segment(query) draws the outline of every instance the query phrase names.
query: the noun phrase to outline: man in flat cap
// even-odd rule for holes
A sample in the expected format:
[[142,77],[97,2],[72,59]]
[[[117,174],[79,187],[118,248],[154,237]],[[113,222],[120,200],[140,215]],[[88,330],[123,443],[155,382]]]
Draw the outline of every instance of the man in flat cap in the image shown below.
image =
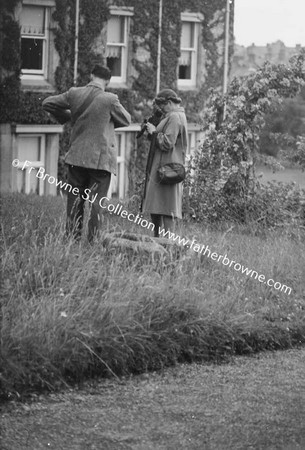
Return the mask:
[[81,236],[84,211],[84,204],[86,200],[91,200],[91,211],[88,226],[88,239],[90,243],[100,230],[102,219],[102,198],[107,196],[111,178],[111,173],[116,174],[117,160],[117,147],[114,128],[128,126],[131,122],[131,116],[120,103],[117,95],[105,91],[111,77],[111,71],[106,67],[96,65],[91,73],[91,82],[83,87],[73,87],[63,94],[48,97],[43,102],[43,109],[50,113],[61,123],[71,120],[72,127],[69,150],[65,158],[65,162],[68,166],[68,177],[67,182],[74,188],[68,192],[67,207],[67,217],[66,230],[68,235],[72,235],[77,241]]

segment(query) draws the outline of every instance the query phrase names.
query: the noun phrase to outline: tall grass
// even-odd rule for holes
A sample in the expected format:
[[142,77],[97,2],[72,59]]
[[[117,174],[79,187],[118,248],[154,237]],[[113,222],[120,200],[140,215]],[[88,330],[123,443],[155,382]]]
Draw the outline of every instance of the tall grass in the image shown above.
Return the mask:
[[[185,225],[180,228],[179,233],[209,246],[211,250],[230,258],[292,288],[291,295],[285,294],[191,250],[177,260],[172,256],[153,258],[146,254],[133,256],[111,251],[99,242],[91,248],[84,239],[80,244],[64,241],[64,201],[60,198],[42,198],[18,195],[7,195],[2,201],[2,294],[0,316],[0,377],[2,394],[22,393],[41,388],[54,389],[60,385],[94,376],[116,376],[156,369],[182,361],[220,361],[228,355],[249,353],[265,349],[287,348],[305,342],[305,303],[304,292],[305,243],[301,232],[277,234],[266,233],[257,237],[250,229],[237,232],[212,231],[203,226]],[[104,223],[105,230],[130,228],[133,232],[144,232],[138,226],[107,214]]]

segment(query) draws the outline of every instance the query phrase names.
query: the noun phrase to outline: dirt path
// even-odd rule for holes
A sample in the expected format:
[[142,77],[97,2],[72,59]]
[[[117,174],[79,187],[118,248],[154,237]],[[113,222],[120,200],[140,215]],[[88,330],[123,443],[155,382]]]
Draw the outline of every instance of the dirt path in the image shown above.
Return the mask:
[[213,449],[217,450],[274,449],[292,450],[305,448],[305,349],[263,354],[255,358],[238,358],[225,365],[183,365],[166,371],[162,374],[143,375],[118,383],[112,380],[68,392],[39,397],[33,403],[5,405],[1,413],[2,450],[38,450],[42,449],[71,450],[112,450],[129,449],[142,450]]

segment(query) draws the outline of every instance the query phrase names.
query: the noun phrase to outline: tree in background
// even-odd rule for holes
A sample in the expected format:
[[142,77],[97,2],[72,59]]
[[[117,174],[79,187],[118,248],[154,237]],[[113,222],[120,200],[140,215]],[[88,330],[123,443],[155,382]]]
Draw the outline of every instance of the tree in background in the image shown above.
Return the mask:
[[260,137],[265,124],[265,116],[276,111],[285,98],[290,98],[298,94],[301,87],[305,82],[304,62],[305,56],[304,52],[291,59],[289,64],[274,65],[267,63],[253,74],[243,78],[236,78],[231,82],[226,97],[213,91],[210,96],[203,121],[204,137],[203,143],[192,159],[190,166],[192,177],[188,177],[186,184],[190,205],[194,209],[198,219],[219,220],[226,218],[234,218],[233,210],[239,216],[245,211],[244,207],[257,191],[258,183],[255,174],[255,162],[258,151]]
[[300,93],[294,98],[285,99],[280,108],[273,112],[266,114],[265,119],[266,124],[261,133],[258,145],[260,154],[263,154],[275,157],[281,157],[281,150],[286,153],[292,150],[296,151],[297,147],[296,143],[297,137],[305,134],[305,89],[303,88]]

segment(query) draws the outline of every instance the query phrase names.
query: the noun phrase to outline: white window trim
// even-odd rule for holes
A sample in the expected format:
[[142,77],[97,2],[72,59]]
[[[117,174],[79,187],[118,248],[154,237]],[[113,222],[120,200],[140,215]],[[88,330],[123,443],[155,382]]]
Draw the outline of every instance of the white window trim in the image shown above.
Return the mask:
[[[118,146],[120,143],[120,156],[117,156],[117,174],[112,176],[111,182],[108,193],[111,198],[113,194],[117,195],[117,199],[123,199],[126,193],[125,188],[127,184],[126,177],[127,176],[126,169],[126,141],[127,135],[124,128],[119,133],[117,128],[116,131],[116,138],[120,137],[120,142],[118,139]],[[119,147],[118,152],[119,154]]]
[[62,133],[63,131],[63,125],[30,125],[17,124],[14,128],[14,133],[19,134],[39,134],[43,133],[45,134]]
[[[57,163],[54,163],[53,152],[54,138],[63,132],[64,126],[57,124],[52,125],[44,124],[29,125],[23,124],[14,124],[12,127],[12,131],[14,136],[13,153],[12,157],[21,160],[19,157],[18,140],[18,136],[35,136],[35,137],[43,135],[42,139],[44,147],[44,159],[41,155],[40,157],[44,161],[31,161],[32,165],[35,164],[35,168],[43,167],[50,172],[47,172],[55,177],[57,172],[55,169],[55,164],[57,167]],[[44,194],[56,195],[56,186],[47,184],[40,178],[39,185],[39,195],[46,195]],[[16,190],[16,182],[14,178],[12,180],[12,185]],[[23,166],[22,161],[17,167]],[[28,183],[26,187],[28,190]],[[40,184],[44,183],[43,186]]]
[[126,158],[126,154],[125,156],[126,148],[126,134],[124,131],[123,133],[119,133],[121,137],[120,147],[121,145],[120,151],[121,155],[117,157],[118,173],[119,178],[118,179],[119,183],[117,186],[118,197],[119,199],[124,198],[125,194],[125,186],[126,182],[125,178],[126,166],[125,168]]
[[183,12],[185,13],[181,13],[181,22],[191,23],[194,24],[194,47],[190,48],[184,48],[180,47],[180,51],[187,51],[191,52],[191,79],[179,79],[179,67],[178,70],[178,78],[177,82],[178,88],[189,88],[196,87],[197,74],[198,70],[199,41],[200,29],[200,25],[204,17],[201,13]]
[[[43,49],[42,68],[41,70],[21,69],[21,80],[45,80],[47,79],[49,59],[49,43],[50,37],[49,33],[50,25],[50,6],[54,6],[50,3],[54,2],[47,2],[45,3],[41,0],[39,2],[27,1],[23,1],[23,6],[39,6],[45,8],[45,22],[44,26],[45,28],[45,32],[44,36],[36,36],[36,39],[43,40]],[[21,39],[34,39],[29,35],[21,35]]]
[[[21,170],[25,170],[25,194],[29,194],[31,185],[30,182],[30,177],[31,175],[30,168],[38,169],[41,167],[45,168],[46,154],[46,135],[38,133],[31,133],[25,132],[27,133],[18,133],[17,138],[17,142],[18,142],[20,138],[25,137],[31,137],[40,138],[40,146],[39,150],[40,160],[34,161],[30,161],[31,165],[23,169],[24,164],[26,160],[22,160],[21,157],[22,155],[19,154],[19,146],[17,143],[18,152],[19,163],[18,164],[17,169]],[[44,195],[44,182],[41,177],[39,180],[39,195]]]
[[194,13],[195,12],[190,12],[184,11],[186,12],[182,12],[180,18],[181,16],[181,21],[193,22],[202,23],[204,16],[203,14],[198,12]]
[[134,7],[121,7],[112,5],[111,7],[110,5],[110,14],[115,15],[133,16],[134,14]]
[[[112,76],[110,82],[110,86],[117,84],[122,84],[126,83],[127,77],[127,72],[128,50],[129,33],[130,25],[130,17],[134,15],[134,7],[122,7],[110,6],[110,12],[111,16],[115,16],[124,17],[124,42],[116,44],[108,44],[110,45],[114,45],[122,48],[121,76]],[[107,41],[106,48],[108,45]]]
[[56,5],[56,4],[55,0],[23,0],[23,5],[42,6],[51,7],[55,7]]

